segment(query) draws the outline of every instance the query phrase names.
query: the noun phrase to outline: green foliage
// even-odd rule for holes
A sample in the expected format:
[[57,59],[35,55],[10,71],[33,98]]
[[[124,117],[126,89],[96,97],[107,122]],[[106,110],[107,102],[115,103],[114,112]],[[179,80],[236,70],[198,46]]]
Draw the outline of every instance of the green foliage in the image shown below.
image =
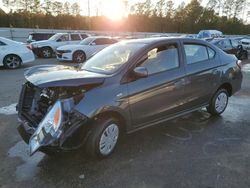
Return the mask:
[[[17,27],[61,29],[80,29],[103,30],[143,32],[171,32],[192,33],[196,33],[200,30],[205,29],[217,29],[226,34],[249,34],[250,29],[250,25],[243,25],[244,21],[240,19],[246,9],[246,0],[209,0],[205,7],[201,6],[201,0],[192,0],[186,6],[184,2],[176,8],[174,8],[174,0],[158,0],[158,2],[147,0],[143,2],[140,1],[130,7],[130,13],[127,18],[119,22],[114,22],[103,16],[97,16],[89,17],[80,15],[81,10],[79,4],[75,3],[71,4],[68,2],[61,3],[61,1],[39,0],[3,0],[3,2],[11,11],[7,14],[0,10],[0,27]],[[129,10],[128,4],[128,0],[123,0],[126,10]]]

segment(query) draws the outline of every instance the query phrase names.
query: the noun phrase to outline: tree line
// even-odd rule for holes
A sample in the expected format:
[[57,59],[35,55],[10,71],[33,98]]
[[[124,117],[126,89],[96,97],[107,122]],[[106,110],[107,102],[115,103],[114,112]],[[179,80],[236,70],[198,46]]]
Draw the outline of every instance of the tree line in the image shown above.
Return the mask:
[[128,16],[120,21],[115,22],[110,20],[104,16],[98,15],[89,17],[80,15],[81,9],[78,3],[71,4],[68,2],[63,3],[58,1],[52,1],[46,0],[42,1],[38,0],[3,0],[4,5],[10,9],[9,13],[0,12],[0,27],[42,28],[54,29],[95,30],[142,32],[169,32],[192,33],[196,33],[200,30],[205,29],[217,29],[226,34],[250,34],[250,25],[245,23],[243,15],[247,15],[247,0],[209,0],[205,7],[200,0],[191,0],[189,4],[181,3],[176,9],[172,0],[160,0],[154,4],[151,0],[146,0],[143,2],[138,2],[128,8],[128,0],[123,0],[125,8],[129,9]]

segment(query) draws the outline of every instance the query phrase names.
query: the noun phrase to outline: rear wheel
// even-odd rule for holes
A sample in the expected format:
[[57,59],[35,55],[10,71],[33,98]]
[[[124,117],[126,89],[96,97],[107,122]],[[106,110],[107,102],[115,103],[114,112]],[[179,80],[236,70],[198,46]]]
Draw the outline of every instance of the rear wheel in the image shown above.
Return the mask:
[[87,153],[91,156],[95,158],[103,158],[109,156],[114,150],[117,144],[119,138],[120,132],[120,127],[119,122],[115,119],[111,117],[109,118],[101,118],[97,120],[93,123],[93,126],[91,132],[87,141],[86,146]]
[[214,115],[218,115],[222,114],[225,110],[227,106],[228,102],[228,92],[227,90],[222,88],[223,89],[219,89],[215,94],[211,100],[209,106],[208,105],[207,110],[210,114]]
[[73,62],[78,63],[82,63],[86,60],[86,56],[84,52],[80,51],[76,51],[73,55]]
[[21,62],[22,62],[21,58],[16,55],[12,54],[10,55],[8,55],[4,58],[3,63],[5,68],[11,69],[15,69],[20,67],[21,66]]
[[45,47],[40,50],[40,55],[44,58],[51,58],[53,53],[52,49],[48,47]]

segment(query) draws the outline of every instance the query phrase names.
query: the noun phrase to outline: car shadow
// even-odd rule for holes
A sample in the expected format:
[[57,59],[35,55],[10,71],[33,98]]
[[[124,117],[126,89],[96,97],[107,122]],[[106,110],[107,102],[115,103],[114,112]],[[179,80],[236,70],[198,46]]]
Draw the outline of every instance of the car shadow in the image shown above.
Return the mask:
[[[67,153],[62,153],[52,157],[45,156],[39,164],[40,170],[39,177],[47,181],[66,183],[68,179],[74,179],[76,182],[81,181],[82,174],[86,179],[83,184],[92,185],[93,181],[100,181],[105,177],[112,174],[121,169],[126,170],[131,165],[136,168],[144,161],[154,161],[162,158],[163,155],[172,156],[170,152],[174,152],[176,146],[181,147],[181,145],[186,144],[199,137],[206,135],[205,129],[221,124],[224,118],[218,117],[212,117],[206,112],[201,110],[168,122],[136,132],[132,134],[126,135],[121,139],[115,151],[110,157],[100,160],[93,159],[86,155],[85,151],[83,150]],[[187,147],[183,150],[186,151]]]

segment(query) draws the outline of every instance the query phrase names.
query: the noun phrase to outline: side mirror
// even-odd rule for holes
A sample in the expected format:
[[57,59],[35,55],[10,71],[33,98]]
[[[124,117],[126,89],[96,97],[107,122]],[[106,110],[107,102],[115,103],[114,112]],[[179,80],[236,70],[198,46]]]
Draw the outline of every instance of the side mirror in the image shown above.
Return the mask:
[[61,42],[63,40],[60,38],[56,40],[58,41],[56,42]]
[[148,76],[148,71],[146,67],[144,67],[140,66],[142,67],[136,67],[133,71],[135,76],[139,78],[144,78]]
[[92,41],[91,46],[95,46],[96,44],[97,43],[93,42]]

